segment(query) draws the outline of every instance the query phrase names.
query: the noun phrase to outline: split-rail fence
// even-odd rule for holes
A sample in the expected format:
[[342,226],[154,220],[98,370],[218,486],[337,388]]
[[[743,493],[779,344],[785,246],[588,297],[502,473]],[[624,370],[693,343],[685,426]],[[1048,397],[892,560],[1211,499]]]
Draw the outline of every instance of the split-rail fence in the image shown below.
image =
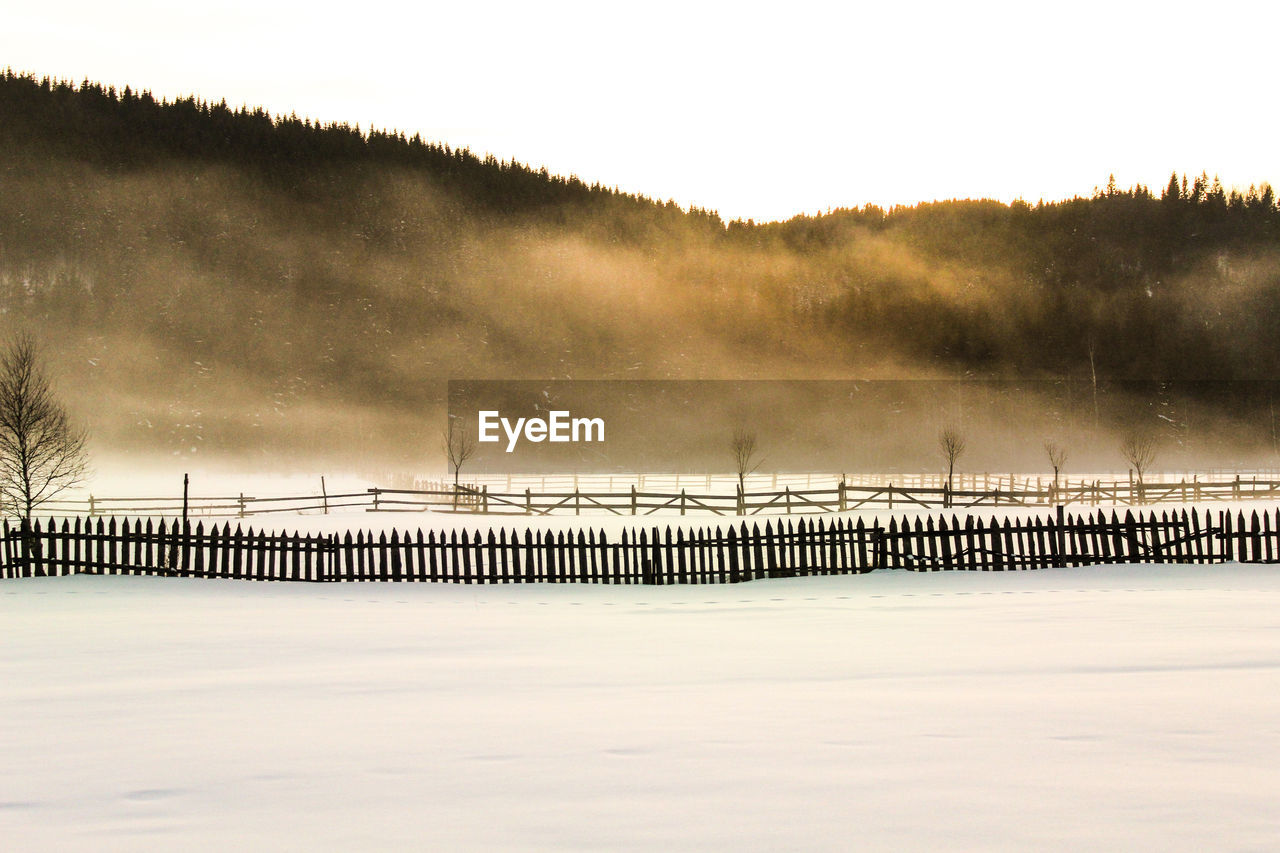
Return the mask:
[[[244,495],[191,498],[185,502],[188,515],[243,518],[276,513],[315,514],[361,510],[377,512],[424,512],[526,516],[577,515],[647,516],[667,515],[762,516],[844,512],[864,509],[1013,507],[1098,506],[1136,507],[1154,504],[1268,500],[1280,500],[1280,481],[1236,478],[1221,481],[1141,482],[1105,481],[1079,482],[1060,486],[1024,484],[1010,488],[950,488],[943,486],[902,487],[892,484],[860,485],[841,482],[831,488],[795,489],[788,487],[775,491],[719,493],[688,491],[644,492],[632,485],[628,491],[491,491],[487,485],[409,489],[370,488],[363,492],[304,496],[262,497]],[[184,513],[182,497],[90,498],[50,501],[41,510],[56,515],[120,516],[172,516]]]
[[879,569],[1000,571],[1110,563],[1155,563],[1280,562],[1280,511],[1257,514],[1203,511],[1065,514],[1019,521],[948,517],[891,519],[887,525],[844,518],[779,519],[692,530],[652,527],[610,536],[603,530],[450,531],[285,535],[235,526],[159,520],[83,518],[0,528],[0,578],[80,574],[132,574],[273,581],[423,581],[474,584],[537,582],[644,584],[729,583],[761,578],[861,573]]

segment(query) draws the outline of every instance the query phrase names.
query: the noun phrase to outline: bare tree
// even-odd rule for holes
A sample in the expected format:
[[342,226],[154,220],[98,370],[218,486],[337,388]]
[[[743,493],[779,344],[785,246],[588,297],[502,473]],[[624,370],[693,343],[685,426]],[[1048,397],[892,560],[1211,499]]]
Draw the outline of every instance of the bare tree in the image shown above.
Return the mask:
[[948,426],[939,433],[939,447],[947,463],[948,468],[946,486],[947,484],[948,499],[943,503],[950,504],[949,496],[952,490],[953,476],[956,463],[965,450],[966,442],[961,433],[956,428]]
[[449,415],[447,428],[443,437],[443,447],[453,472],[455,500],[459,487],[459,473],[462,466],[475,453],[475,446],[473,441],[467,433],[465,427],[458,423],[453,415]]
[[1121,453],[1136,475],[1139,497],[1141,501],[1144,487],[1144,473],[1154,461],[1157,451],[1155,438],[1149,433],[1141,432],[1132,432],[1125,435],[1121,443]]
[[[749,431],[743,428],[737,428],[734,432],[730,441],[730,449],[739,483],[739,496],[745,493],[745,476],[755,471],[760,466],[760,461],[757,457],[757,434],[753,431]],[[740,496],[739,501],[739,511],[740,515],[742,510]]]
[[1046,441],[1044,445],[1044,449],[1047,455],[1054,474],[1053,486],[1055,493],[1059,487],[1059,477],[1061,469],[1064,467],[1068,455],[1065,448],[1053,441]]
[[28,521],[35,508],[62,492],[83,482],[87,473],[86,432],[72,426],[65,409],[54,397],[49,379],[40,364],[39,348],[33,336],[22,334],[10,340],[0,352],[0,498],[6,511]]

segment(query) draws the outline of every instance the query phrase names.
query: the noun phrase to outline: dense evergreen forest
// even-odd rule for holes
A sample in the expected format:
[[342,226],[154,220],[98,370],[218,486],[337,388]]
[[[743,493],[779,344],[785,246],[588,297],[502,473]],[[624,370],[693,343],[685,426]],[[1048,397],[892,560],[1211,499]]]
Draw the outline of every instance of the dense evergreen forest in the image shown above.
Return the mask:
[[52,346],[61,386],[106,446],[162,446],[183,454],[236,446],[272,449],[383,442],[411,456],[432,443],[447,378],[829,378],[1270,379],[1280,371],[1280,208],[1270,186],[1228,191],[1210,175],[1171,176],[1166,187],[1121,189],[1112,181],[1086,198],[1035,204],[966,200],[892,208],[845,209],[773,223],[724,222],[713,212],[656,201],[396,133],[311,121],[189,99],[168,102],[87,82],[74,85],[6,72],[0,79],[0,307],[6,326],[34,328]]

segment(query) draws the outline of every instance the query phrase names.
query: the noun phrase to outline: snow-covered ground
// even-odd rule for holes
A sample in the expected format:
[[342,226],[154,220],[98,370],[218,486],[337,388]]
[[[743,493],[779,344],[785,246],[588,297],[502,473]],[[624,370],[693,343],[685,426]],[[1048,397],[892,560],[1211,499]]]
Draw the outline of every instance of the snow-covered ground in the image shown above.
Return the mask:
[[115,577],[31,579],[0,584],[0,837],[8,850],[706,850],[1265,850],[1280,836],[1280,567],[1228,566],[1127,566],[990,574],[881,572],[858,576],[765,581],[726,587],[307,585]]

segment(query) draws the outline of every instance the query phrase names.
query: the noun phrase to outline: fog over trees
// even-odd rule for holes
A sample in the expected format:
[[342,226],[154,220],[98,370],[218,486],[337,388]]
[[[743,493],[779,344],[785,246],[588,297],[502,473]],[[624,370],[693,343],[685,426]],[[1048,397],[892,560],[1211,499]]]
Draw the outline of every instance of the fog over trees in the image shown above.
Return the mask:
[[185,455],[249,448],[265,453],[382,445],[409,459],[438,444],[447,378],[1014,378],[1086,382],[1269,379],[1280,374],[1280,211],[1270,186],[1230,191],[1211,175],[1173,175],[1163,188],[1120,188],[1113,179],[1085,198],[1037,204],[966,200],[893,208],[846,209],[774,223],[724,222],[712,211],[690,210],[414,138],[187,99],[172,103],[87,82],[75,86],[6,73],[0,84],[0,324],[38,329],[70,408],[91,418],[95,440],[120,449],[150,447]]

